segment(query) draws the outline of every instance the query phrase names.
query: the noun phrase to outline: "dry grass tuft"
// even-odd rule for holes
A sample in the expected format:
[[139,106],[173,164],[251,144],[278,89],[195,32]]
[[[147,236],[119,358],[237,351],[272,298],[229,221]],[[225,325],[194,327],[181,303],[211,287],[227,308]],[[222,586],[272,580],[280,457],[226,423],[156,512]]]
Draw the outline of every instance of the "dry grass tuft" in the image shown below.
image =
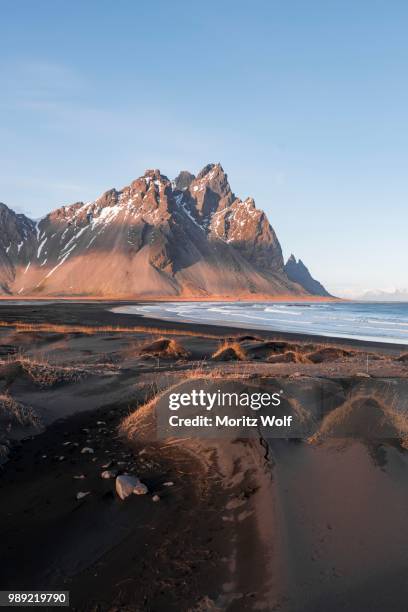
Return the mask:
[[322,363],[329,361],[334,361],[341,358],[353,356],[355,352],[335,347],[319,347],[316,351],[311,352],[306,355],[307,359],[313,363],[317,364]]
[[247,354],[244,348],[237,341],[233,341],[225,340],[221,344],[217,350],[212,356],[211,359],[218,361],[232,361],[236,360],[243,361],[247,359]]
[[156,357],[171,358],[185,358],[189,356],[189,352],[176,340],[171,338],[161,337],[152,342],[142,346],[140,350],[140,355],[143,356],[147,355]]
[[18,354],[10,357],[7,363],[8,367],[21,368],[22,371],[27,374],[34,383],[41,388],[49,388],[57,384],[61,383],[78,382],[87,374],[85,370],[67,366],[64,367],[52,365],[45,357],[39,358],[34,358],[26,354]]
[[200,337],[210,339],[219,339],[219,335],[202,332],[196,332],[191,330],[171,329],[144,326],[94,326],[58,324],[44,323],[28,323],[20,321],[0,321],[0,328],[11,328],[21,332],[46,332],[68,334],[78,333],[87,335],[91,335],[105,333],[129,333],[160,334],[164,333],[175,336],[185,336]]
[[266,361],[269,363],[307,363],[308,359],[299,351],[287,351],[283,353],[273,353],[267,357]]
[[156,416],[155,409],[160,393],[147,402],[123,419],[119,426],[118,431],[120,435],[130,440],[143,439],[150,436],[155,429],[155,422]]
[[370,392],[359,391],[352,393],[345,402],[324,417],[317,432],[309,440],[312,444],[330,437],[337,437],[367,439],[397,439],[404,445],[408,440],[408,418],[405,409],[399,405],[398,397],[396,393],[377,390]]
[[0,394],[0,415],[9,420],[11,424],[15,423],[26,426],[27,425],[32,425],[37,426],[41,423],[38,417],[31,407],[25,406],[17,401],[10,395],[8,393]]

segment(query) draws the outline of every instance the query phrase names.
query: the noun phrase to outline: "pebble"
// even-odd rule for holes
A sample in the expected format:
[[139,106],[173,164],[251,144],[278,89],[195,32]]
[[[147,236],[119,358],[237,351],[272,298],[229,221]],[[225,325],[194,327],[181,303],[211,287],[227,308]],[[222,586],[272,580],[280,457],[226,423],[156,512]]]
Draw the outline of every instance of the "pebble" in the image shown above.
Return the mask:
[[101,473],[101,478],[104,479],[111,479],[116,477],[117,476],[117,472],[113,470],[106,470]]
[[76,498],[78,500],[79,500],[85,497],[90,494],[90,491],[86,492],[81,492],[81,491],[77,493]]
[[133,492],[134,494],[139,495],[144,495],[148,493],[148,489],[146,485],[140,482],[134,487]]
[[160,499],[159,495],[156,494],[152,496],[152,500],[153,502],[157,502],[161,500]]
[[123,500],[130,496],[134,492],[134,488],[140,483],[139,479],[134,476],[123,474],[124,475],[117,476],[115,484],[116,492],[121,499]]
[[94,452],[94,450],[92,448],[88,447],[84,447],[83,449],[82,447],[81,454],[87,454],[85,453],[93,454]]
[[169,482],[165,482],[164,481],[163,486],[168,487],[174,486],[174,483],[171,481],[167,481]]

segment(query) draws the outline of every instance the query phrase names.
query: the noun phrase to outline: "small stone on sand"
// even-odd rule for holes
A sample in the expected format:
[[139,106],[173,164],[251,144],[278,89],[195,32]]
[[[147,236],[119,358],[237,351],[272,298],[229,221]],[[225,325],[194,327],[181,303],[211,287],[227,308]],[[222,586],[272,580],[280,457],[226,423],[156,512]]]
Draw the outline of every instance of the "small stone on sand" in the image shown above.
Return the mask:
[[76,496],[76,499],[79,500],[85,497],[90,494],[90,491],[86,492],[78,492]]

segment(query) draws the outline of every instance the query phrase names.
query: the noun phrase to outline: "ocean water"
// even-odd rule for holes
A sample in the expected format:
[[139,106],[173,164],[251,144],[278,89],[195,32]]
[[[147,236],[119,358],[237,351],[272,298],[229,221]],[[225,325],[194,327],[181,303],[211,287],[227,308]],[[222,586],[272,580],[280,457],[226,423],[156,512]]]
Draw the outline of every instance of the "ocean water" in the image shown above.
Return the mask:
[[318,335],[402,344],[408,344],[408,303],[328,302],[311,303],[231,302],[194,302],[190,303],[168,302],[118,307],[113,309],[114,312],[141,315],[165,320],[217,325],[222,325]]

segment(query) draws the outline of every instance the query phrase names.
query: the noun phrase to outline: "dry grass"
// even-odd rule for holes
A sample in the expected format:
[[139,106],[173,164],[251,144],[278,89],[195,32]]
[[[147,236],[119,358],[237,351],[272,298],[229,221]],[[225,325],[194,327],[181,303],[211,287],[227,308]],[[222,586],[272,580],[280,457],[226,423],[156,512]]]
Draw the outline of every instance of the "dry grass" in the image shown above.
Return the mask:
[[237,360],[242,361],[248,359],[247,353],[243,347],[236,341],[232,341],[226,340],[221,343],[216,352],[214,352],[211,358],[214,360],[221,361]]
[[372,439],[391,438],[399,439],[404,445],[408,440],[408,416],[404,406],[401,411],[398,395],[394,391],[376,390],[366,392],[359,390],[351,393],[345,402],[324,417],[317,432],[308,441],[312,443],[318,442],[329,437],[344,437]]
[[[197,366],[190,369],[183,373],[183,380],[169,385],[163,388],[159,392],[159,381],[156,383],[152,378],[152,390],[153,394],[150,399],[123,419],[118,429],[119,435],[123,436],[130,440],[142,440],[151,439],[156,430],[156,406],[160,399],[164,394],[169,393],[171,389],[179,386],[181,382],[194,379],[211,380],[237,380],[241,381],[246,379],[253,378],[255,373],[246,371],[242,369],[234,372],[225,370],[222,366],[215,367],[204,362],[197,362]],[[181,443],[182,439],[167,438],[162,444],[169,445]]]
[[286,351],[282,353],[273,353],[266,358],[266,361],[271,364],[276,363],[307,363],[309,362],[306,356],[299,351]]
[[341,358],[354,356],[355,352],[331,346],[326,346],[318,345],[315,350],[307,354],[306,357],[309,361],[316,364],[323,363],[329,361],[333,361],[337,360]]
[[0,414],[12,422],[22,425],[33,425],[38,426],[40,422],[38,417],[31,407],[26,406],[15,400],[9,393],[2,393],[0,396]]
[[14,366],[21,369],[35,384],[41,388],[49,388],[59,383],[79,382],[87,373],[84,369],[80,369],[69,366],[56,366],[50,363],[48,359],[44,356],[39,358],[35,358],[26,354],[19,353],[9,357],[5,362],[7,366]]
[[200,337],[208,339],[220,339],[219,335],[200,332],[195,332],[191,330],[167,329],[154,327],[132,326],[101,326],[69,325],[45,323],[29,323],[18,321],[0,321],[0,328],[13,328],[17,331],[22,332],[47,332],[68,334],[79,333],[87,335],[91,335],[105,333],[133,333],[160,334],[164,333],[175,336],[185,336]]
[[185,358],[189,356],[189,352],[175,339],[163,337],[159,337],[159,338],[149,343],[142,346],[140,350],[140,356],[150,356],[168,358]]
[[119,435],[131,440],[150,438],[155,430],[156,415],[155,410],[156,404],[161,394],[162,393],[158,393],[150,400],[123,419],[118,428]]

